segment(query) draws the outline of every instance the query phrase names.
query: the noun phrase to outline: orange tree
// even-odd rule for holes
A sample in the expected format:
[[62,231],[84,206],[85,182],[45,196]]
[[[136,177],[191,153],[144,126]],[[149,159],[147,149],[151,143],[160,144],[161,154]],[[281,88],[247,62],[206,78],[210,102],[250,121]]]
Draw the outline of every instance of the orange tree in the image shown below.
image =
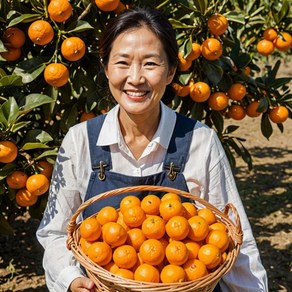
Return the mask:
[[15,217],[29,210],[31,216],[40,218],[46,204],[48,186],[57,151],[64,136],[70,127],[79,122],[106,112],[115,104],[108,89],[106,78],[101,69],[98,53],[98,40],[109,20],[129,8],[139,6],[149,6],[160,10],[168,17],[177,33],[177,41],[180,48],[178,73],[173,83],[177,95],[170,106],[184,115],[200,120],[216,130],[232,166],[235,166],[236,156],[240,157],[252,168],[252,159],[244,144],[244,139],[233,134],[239,126],[232,125],[224,127],[225,119],[245,120],[248,116],[261,119],[261,132],[268,139],[273,133],[272,123],[276,123],[280,131],[284,132],[284,122],[291,114],[291,95],[288,84],[291,80],[287,78],[277,78],[277,72],[281,63],[287,56],[291,56],[291,12],[288,0],[282,0],[272,3],[267,0],[250,1],[244,0],[223,1],[213,0],[121,0],[41,0],[3,0],[0,4],[0,211],[1,233],[11,234],[12,230],[9,224]]

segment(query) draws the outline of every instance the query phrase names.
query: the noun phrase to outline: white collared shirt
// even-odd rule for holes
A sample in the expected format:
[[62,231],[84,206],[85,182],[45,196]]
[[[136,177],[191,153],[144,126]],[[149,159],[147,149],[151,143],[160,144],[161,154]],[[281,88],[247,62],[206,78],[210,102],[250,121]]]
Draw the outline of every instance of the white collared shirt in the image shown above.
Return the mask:
[[[45,249],[43,264],[46,275],[46,282],[49,290],[63,292],[67,290],[72,280],[83,274],[72,254],[66,247],[67,232],[66,231],[67,225],[73,215],[84,199],[91,171],[91,165],[86,125],[84,121],[71,128],[63,140],[55,167],[52,180],[49,199],[43,219],[37,232],[37,238]],[[183,172],[190,192],[208,201],[222,211],[229,201],[236,207],[240,217],[244,235],[244,241],[239,255],[234,265],[227,275],[220,281],[222,291],[250,292],[255,291],[268,291],[266,272],[261,263],[258,250],[243,206],[236,187],[235,181],[223,148],[215,132],[204,124],[197,122],[195,128],[187,161]],[[152,140],[138,160],[134,158],[124,141],[119,127],[118,118],[119,105],[115,107],[107,114],[96,145],[110,145],[113,171],[132,176],[144,176],[153,174],[161,171],[164,159],[176,120],[176,113],[161,102],[161,118],[159,126]]]

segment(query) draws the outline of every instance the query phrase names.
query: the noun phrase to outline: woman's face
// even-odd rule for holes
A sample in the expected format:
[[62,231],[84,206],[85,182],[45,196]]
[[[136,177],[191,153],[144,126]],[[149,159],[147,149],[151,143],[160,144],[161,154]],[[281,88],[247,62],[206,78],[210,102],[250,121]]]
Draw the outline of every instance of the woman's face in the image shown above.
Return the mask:
[[159,103],[164,93],[167,84],[171,83],[175,70],[174,68],[170,68],[167,61],[167,56],[160,40],[147,28],[144,27],[127,31],[119,35],[115,40],[109,56],[109,61],[105,70],[109,83],[110,90],[116,101],[120,104],[121,110],[125,110],[129,114],[139,115],[143,114],[150,113],[155,109],[159,109]]

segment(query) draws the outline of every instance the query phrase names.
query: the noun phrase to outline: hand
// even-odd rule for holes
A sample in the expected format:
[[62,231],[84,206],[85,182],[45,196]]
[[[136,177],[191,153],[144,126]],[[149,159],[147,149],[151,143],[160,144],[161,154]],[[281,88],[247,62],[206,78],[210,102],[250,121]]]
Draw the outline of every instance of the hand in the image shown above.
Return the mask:
[[95,291],[94,286],[95,286],[93,281],[90,279],[86,277],[80,277],[73,280],[70,286],[70,291],[75,292],[93,292]]

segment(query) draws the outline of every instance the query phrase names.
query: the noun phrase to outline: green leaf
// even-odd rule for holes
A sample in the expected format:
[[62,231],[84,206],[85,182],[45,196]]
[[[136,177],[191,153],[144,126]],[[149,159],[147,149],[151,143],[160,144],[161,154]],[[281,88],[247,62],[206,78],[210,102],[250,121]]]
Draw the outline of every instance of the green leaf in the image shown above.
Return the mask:
[[193,29],[198,27],[196,26],[194,26],[188,25],[175,19],[171,18],[169,20],[174,29]]
[[238,129],[239,127],[240,126],[230,125],[225,129],[224,134],[228,134],[232,133]]
[[258,101],[260,101],[259,105],[257,109],[258,112],[266,112],[269,106],[269,102],[267,97],[263,97]]
[[15,74],[20,77],[21,77],[23,83],[26,84],[31,82],[37,78],[44,70],[46,66],[45,64],[42,64],[38,66],[32,69],[35,69],[32,71],[27,71],[19,67],[16,67],[14,71],[14,75]]
[[222,68],[218,65],[210,62],[204,62],[203,66],[203,70],[207,76],[207,78],[214,84],[212,85],[217,85],[220,81],[222,77],[224,72]]
[[47,143],[53,140],[53,138],[46,132],[42,130],[38,129],[34,129],[32,130],[31,130],[27,133],[23,142],[24,144],[30,142],[36,142]]
[[204,113],[204,108],[203,103],[194,102],[194,104],[191,110],[191,117],[194,119],[201,121],[203,117]]
[[272,128],[268,115],[268,113],[266,112],[262,114],[261,125],[261,131],[264,137],[268,139],[268,141],[273,132],[273,128]]
[[236,161],[232,152],[229,145],[224,141],[223,142],[223,147],[224,149],[229,162],[232,168],[235,168],[236,164]]
[[7,27],[11,27],[16,25],[17,24],[22,22],[26,23],[31,22],[33,21],[41,18],[41,15],[37,14],[24,14],[20,15],[21,16],[15,18],[11,21],[10,22]]
[[26,96],[26,101],[25,105],[21,108],[21,113],[23,113],[27,112],[44,104],[50,103],[54,100],[50,97],[46,95],[40,94],[31,94]]
[[58,152],[58,149],[53,149],[55,150],[50,150],[42,152],[39,156],[35,157],[36,162],[38,160],[40,160],[46,157],[53,156],[57,156]]
[[21,148],[21,150],[28,151],[26,150],[39,149],[51,148],[47,145],[42,143],[28,143],[24,144]]
[[183,85],[184,85],[188,84],[190,79],[192,75],[192,71],[191,73],[183,73],[179,75],[179,82]]
[[207,7],[208,7],[208,1],[206,0],[193,0],[193,2],[192,0],[193,4],[201,14],[205,15]]
[[244,25],[245,23],[245,16],[242,14],[237,13],[239,12],[233,11],[228,11],[228,12],[223,15],[229,20],[227,21],[229,21],[238,23]]
[[211,118],[215,127],[220,134],[221,132],[222,134],[223,130],[224,123],[222,115],[217,111],[212,110]]
[[289,12],[290,5],[289,4],[287,0],[285,1],[284,1],[282,6],[279,12],[278,13],[275,7],[274,2],[273,5],[271,7],[273,17],[276,23],[278,24],[286,17]]
[[31,123],[30,121],[21,121],[23,122],[14,123],[11,128],[11,132],[15,133],[17,132],[21,129],[27,126],[27,125]]
[[90,25],[87,21],[81,20],[78,21],[71,24],[73,25],[70,25],[66,31],[66,33],[71,33],[82,32],[90,29],[94,29],[94,27]]
[[7,127],[14,124],[19,114],[19,108],[15,99],[13,98],[15,97],[11,97],[1,105],[0,110],[1,115],[0,119],[0,123],[1,122]]
[[14,233],[13,229],[5,218],[1,213],[0,216],[0,234],[3,234],[13,236],[14,234]]
[[13,74],[14,75],[9,75],[3,76],[0,80],[0,87],[17,86],[22,86],[23,84],[21,77]]

